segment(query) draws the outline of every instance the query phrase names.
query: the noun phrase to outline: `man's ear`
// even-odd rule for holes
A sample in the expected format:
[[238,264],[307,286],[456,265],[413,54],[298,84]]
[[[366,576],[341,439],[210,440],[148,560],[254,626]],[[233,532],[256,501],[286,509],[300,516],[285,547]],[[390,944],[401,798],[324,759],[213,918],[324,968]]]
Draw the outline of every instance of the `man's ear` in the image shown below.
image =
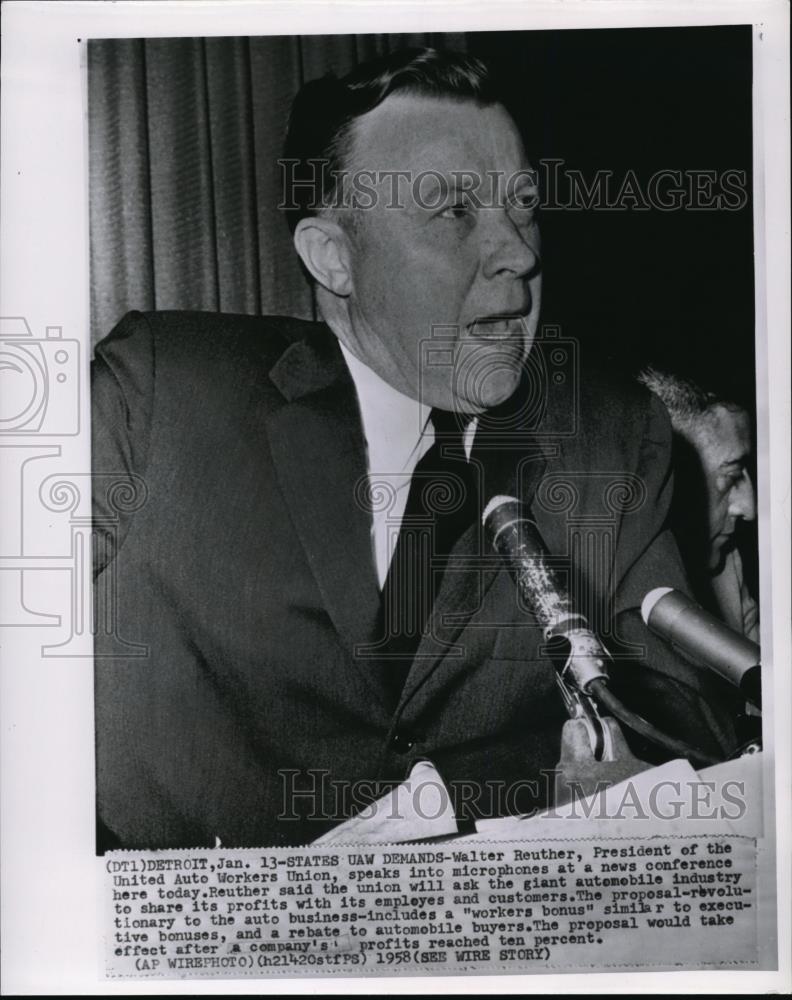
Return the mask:
[[299,220],[294,235],[294,245],[304,265],[317,282],[335,295],[345,297],[352,292],[352,281],[350,263],[350,249],[348,236],[340,225],[328,218],[316,217],[310,217]]

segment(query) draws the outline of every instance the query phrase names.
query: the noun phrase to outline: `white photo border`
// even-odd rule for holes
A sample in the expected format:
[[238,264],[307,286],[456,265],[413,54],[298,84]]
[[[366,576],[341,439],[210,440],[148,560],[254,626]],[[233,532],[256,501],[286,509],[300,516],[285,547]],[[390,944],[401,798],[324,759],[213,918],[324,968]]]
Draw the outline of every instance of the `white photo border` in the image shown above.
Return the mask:
[[[398,993],[667,992],[695,993],[780,992],[790,988],[790,864],[790,570],[789,222],[788,7],[785,0],[689,3],[592,0],[522,3],[269,2],[36,2],[20,0],[3,4],[2,96],[1,317],[23,317],[36,339],[55,326],[80,348],[70,358],[82,389],[88,381],[89,328],[86,38],[112,37],[409,32],[420,17],[420,30],[450,31],[728,24],[754,24],[754,93],[757,406],[763,649],[772,649],[774,710],[765,714],[774,769],[766,769],[767,803],[776,803],[779,972],[714,972],[404,978],[376,984]],[[100,881],[94,853],[92,660],[89,653],[65,660],[40,656],[49,636],[43,627],[2,629],[2,878],[4,983],[6,992],[105,995],[252,993],[371,993],[373,981],[362,979],[282,979],[169,982],[109,981],[102,976]],[[90,474],[88,397],[85,391],[79,396],[79,433],[45,438],[49,456],[59,456],[64,474]],[[62,607],[63,587],[44,572],[34,606]],[[1,528],[6,539],[25,497],[3,494]],[[0,456],[6,473],[37,456],[8,448]],[[41,527],[43,569],[50,529],[45,517]]]

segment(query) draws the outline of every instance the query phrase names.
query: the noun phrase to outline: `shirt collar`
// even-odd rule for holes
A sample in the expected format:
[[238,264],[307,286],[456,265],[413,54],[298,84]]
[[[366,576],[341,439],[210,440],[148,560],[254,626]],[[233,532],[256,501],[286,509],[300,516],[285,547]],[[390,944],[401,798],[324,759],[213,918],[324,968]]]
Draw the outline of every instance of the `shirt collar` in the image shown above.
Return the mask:
[[430,407],[396,390],[349,351],[339,339],[339,345],[356,388],[368,453],[369,471],[384,472],[412,471],[420,455],[416,456],[418,451],[425,451],[434,438],[429,419]]

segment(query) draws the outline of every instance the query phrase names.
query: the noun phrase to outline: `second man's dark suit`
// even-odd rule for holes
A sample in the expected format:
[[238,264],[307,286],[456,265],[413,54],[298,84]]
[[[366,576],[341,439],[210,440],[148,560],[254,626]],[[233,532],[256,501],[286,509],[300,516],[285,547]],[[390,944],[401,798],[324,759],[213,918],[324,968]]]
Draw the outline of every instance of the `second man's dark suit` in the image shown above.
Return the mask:
[[[431,636],[423,640],[396,707],[388,703],[386,666],[360,653],[376,639],[380,597],[371,548],[370,515],[359,501],[367,460],[355,389],[335,339],[326,326],[289,320],[186,313],[132,313],[97,347],[93,385],[93,453],[100,623],[97,636],[96,697],[98,811],[110,844],[136,847],[301,844],[318,836],[388,782],[403,780],[416,760],[430,758],[448,783],[523,782],[556,765],[564,713],[550,663],[539,654],[540,632],[517,603],[511,578],[494,561],[483,561],[479,526],[473,523],[455,549],[435,608]],[[637,607],[648,588],[684,584],[676,551],[664,524],[670,498],[670,429],[663,409],[641,390],[587,375],[584,366],[573,396],[550,387],[543,414],[524,435],[517,416],[512,438],[493,437],[483,492],[524,491],[549,549],[573,567],[568,580],[579,600],[605,631],[616,621],[609,644],[643,643],[649,655],[618,661],[613,671],[623,697],[663,726],[722,756],[734,738],[712,680],[663,649],[638,623]],[[519,808],[542,804],[544,794],[522,789]],[[570,405],[576,406],[576,433],[568,434]],[[292,798],[295,789],[317,793]]]

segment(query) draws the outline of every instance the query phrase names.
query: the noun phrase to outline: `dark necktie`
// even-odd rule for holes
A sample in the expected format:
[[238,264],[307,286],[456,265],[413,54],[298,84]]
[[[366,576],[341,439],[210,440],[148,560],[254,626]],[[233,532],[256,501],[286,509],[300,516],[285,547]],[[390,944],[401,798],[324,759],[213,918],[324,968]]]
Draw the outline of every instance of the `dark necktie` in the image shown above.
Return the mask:
[[430,414],[435,433],[435,441],[415,467],[395,549],[383,589],[382,602],[382,623],[386,641],[382,649],[383,667],[393,699],[397,701],[439,590],[448,556],[463,532],[479,516],[478,485],[473,467],[467,461],[463,440],[464,429],[470,418],[434,408]]

